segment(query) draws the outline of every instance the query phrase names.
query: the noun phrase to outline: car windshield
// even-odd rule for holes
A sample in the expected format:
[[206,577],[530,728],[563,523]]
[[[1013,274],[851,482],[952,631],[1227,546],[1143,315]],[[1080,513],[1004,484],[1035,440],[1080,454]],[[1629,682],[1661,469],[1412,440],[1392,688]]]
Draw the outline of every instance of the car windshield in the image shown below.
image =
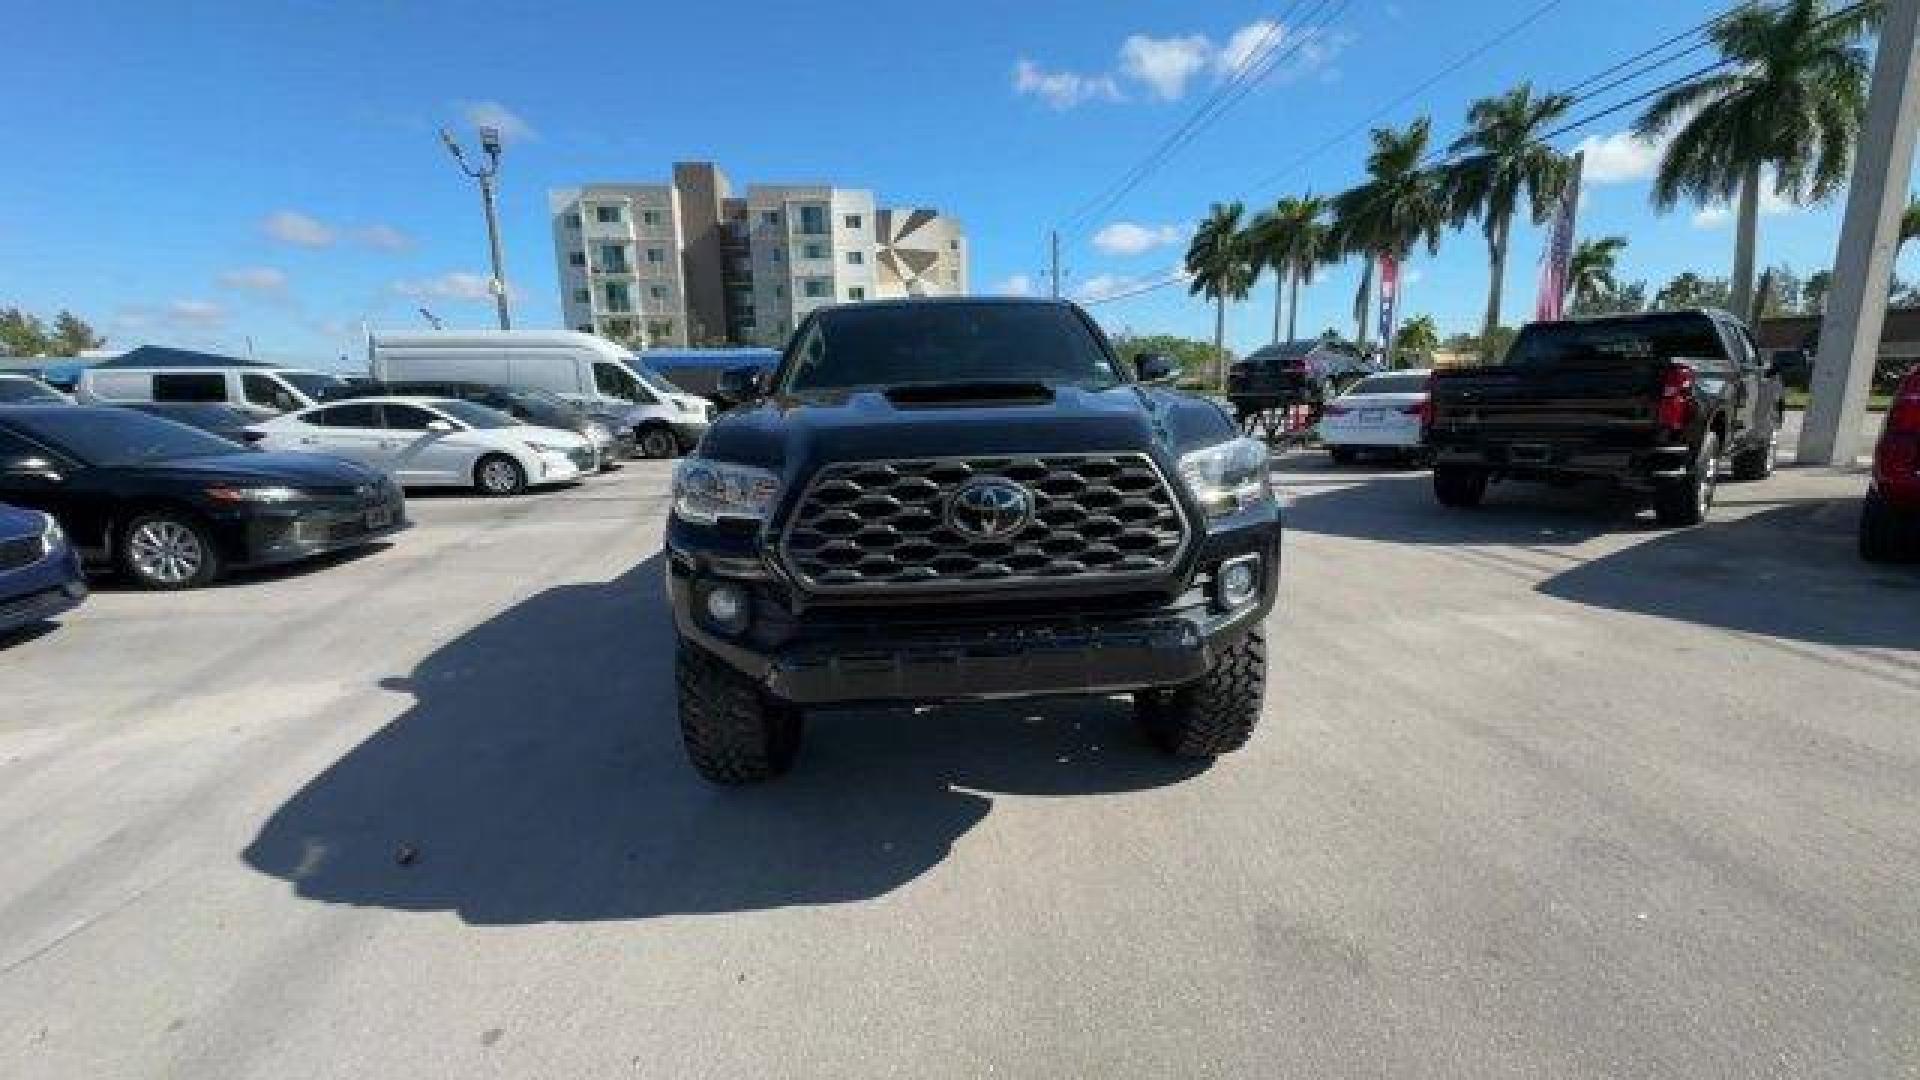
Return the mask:
[[278,370],[276,374],[315,402],[325,401],[349,389],[351,385],[347,380],[334,375],[316,372],[289,370]]
[[626,365],[635,375],[642,384],[657,395],[680,395],[686,392],[672,383],[651,368],[643,364],[636,359],[630,358]]
[[1124,381],[1087,324],[1067,306],[1002,302],[906,304],[826,309],[816,314],[798,341],[783,370],[781,390],[793,393],[891,388],[918,385],[978,382],[1018,382],[1105,388]]
[[520,421],[505,413],[475,403],[453,399],[441,399],[428,402],[433,408],[450,416],[475,429],[484,430],[520,426]]
[[1358,382],[1347,392],[1347,396],[1426,393],[1429,388],[1429,377],[1425,374],[1386,374],[1367,377]]
[[0,378],[0,403],[51,403],[65,401],[60,395],[36,380],[24,378]]
[[1541,366],[1599,361],[1720,355],[1723,348],[1708,317],[1697,315],[1671,315],[1651,318],[1531,324],[1524,328],[1502,362],[1506,366]]
[[187,425],[136,411],[103,407],[40,411],[8,419],[35,438],[84,463],[107,467],[250,452],[245,448]]
[[580,423],[584,417],[582,411],[570,403],[548,392],[530,390],[517,390],[509,393],[509,399],[525,412],[527,419],[539,425],[570,428]]

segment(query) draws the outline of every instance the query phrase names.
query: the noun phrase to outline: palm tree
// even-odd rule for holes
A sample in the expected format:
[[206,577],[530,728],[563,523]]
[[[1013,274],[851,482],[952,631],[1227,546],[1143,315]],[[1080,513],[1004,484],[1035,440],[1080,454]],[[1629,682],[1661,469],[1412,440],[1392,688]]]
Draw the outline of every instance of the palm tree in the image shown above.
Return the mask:
[[1274,272],[1276,292],[1272,340],[1281,341],[1281,311],[1283,295],[1291,298],[1286,304],[1285,340],[1293,340],[1297,323],[1298,294],[1302,285],[1311,279],[1314,268],[1326,259],[1327,249],[1326,200],[1310,195],[1300,197],[1290,196],[1280,199],[1273,208],[1259,215],[1249,230],[1254,256],[1260,265]]
[[1920,196],[1910,195],[1910,199],[1901,219],[1898,237],[1898,247],[1903,248],[1905,243],[1920,235]]
[[1627,244],[1625,236],[1614,235],[1595,239],[1581,240],[1570,255],[1564,299],[1591,302],[1616,289],[1617,285],[1614,275],[1619,254]]
[[1675,87],[1656,97],[1634,126],[1639,137],[1655,141],[1671,135],[1651,191],[1655,207],[1668,211],[1684,198],[1702,207],[1738,198],[1737,229],[1730,298],[1735,313],[1746,318],[1752,305],[1760,187],[1763,167],[1772,168],[1775,194],[1802,206],[1826,199],[1845,183],[1864,112],[1869,61],[1861,40],[1878,16],[1878,3],[1858,4],[1829,13],[1826,0],[1783,0],[1777,5],[1750,5],[1718,21],[1709,33],[1731,68]]
[[1365,345],[1373,260],[1383,255],[1402,261],[1423,238],[1430,253],[1436,253],[1447,215],[1445,193],[1437,172],[1420,165],[1428,151],[1431,133],[1430,118],[1420,117],[1402,131],[1379,127],[1370,132],[1373,147],[1366,160],[1369,180],[1333,198],[1332,245],[1342,252],[1361,255],[1364,260],[1360,293],[1356,301],[1357,342]]
[[1191,279],[1189,294],[1202,294],[1216,302],[1215,352],[1217,381],[1225,386],[1225,355],[1224,337],[1226,305],[1229,299],[1238,300],[1246,296],[1257,270],[1249,257],[1249,242],[1239,226],[1245,209],[1239,201],[1226,204],[1214,203],[1208,217],[1196,230],[1186,255],[1185,268]]
[[1537,225],[1548,219],[1567,182],[1569,159],[1541,141],[1542,134],[1570,108],[1574,99],[1565,93],[1535,97],[1530,83],[1524,83],[1503,95],[1477,100],[1468,111],[1468,129],[1448,148],[1451,155],[1466,155],[1447,169],[1446,182],[1450,210],[1456,227],[1471,218],[1479,218],[1488,247],[1491,274],[1481,340],[1489,340],[1500,321],[1501,302],[1513,215],[1523,192],[1528,200],[1531,220]]
[[1410,353],[1421,356],[1428,356],[1438,349],[1440,341],[1436,325],[1431,315],[1421,315],[1409,319],[1402,325],[1396,337],[1395,353]]

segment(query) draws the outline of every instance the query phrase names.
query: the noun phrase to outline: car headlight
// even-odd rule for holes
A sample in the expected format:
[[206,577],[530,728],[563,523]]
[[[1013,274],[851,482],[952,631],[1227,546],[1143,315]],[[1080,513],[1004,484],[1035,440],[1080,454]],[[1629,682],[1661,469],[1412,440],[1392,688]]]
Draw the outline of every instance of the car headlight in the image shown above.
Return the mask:
[[674,512],[684,520],[702,524],[712,523],[722,516],[763,520],[771,513],[779,493],[780,481],[772,472],[755,467],[693,457],[683,459],[676,468],[673,481]]
[[1270,452],[1262,441],[1241,437],[1188,453],[1179,458],[1178,471],[1186,485],[1210,516],[1222,516],[1271,498],[1273,494],[1269,473]]
[[612,436],[610,430],[604,425],[596,422],[588,425],[586,431],[586,437],[596,443],[603,443],[611,441]]
[[54,518],[48,515],[46,524],[41,534],[42,552],[43,557],[51,555],[65,544],[66,538],[63,530]]
[[526,444],[536,452],[564,455],[569,454],[574,448],[569,446],[534,441],[530,441]]
[[292,502],[308,499],[307,493],[297,488],[285,486],[246,487],[236,486],[217,486],[208,488],[204,491],[208,497],[218,502],[268,504]]

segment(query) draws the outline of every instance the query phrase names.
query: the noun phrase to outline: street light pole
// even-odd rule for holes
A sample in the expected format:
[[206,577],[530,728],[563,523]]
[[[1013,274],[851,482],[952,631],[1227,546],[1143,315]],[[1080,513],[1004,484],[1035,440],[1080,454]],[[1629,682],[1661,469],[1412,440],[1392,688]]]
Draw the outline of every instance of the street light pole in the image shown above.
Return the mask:
[[501,143],[498,128],[485,126],[479,128],[482,150],[488,160],[484,166],[474,166],[468,162],[461,147],[446,129],[441,130],[442,141],[464,174],[478,182],[482,196],[485,219],[488,232],[492,274],[490,289],[495,297],[500,329],[511,330],[507,288],[503,267],[503,254],[497,219],[494,181],[498,172],[501,153]]

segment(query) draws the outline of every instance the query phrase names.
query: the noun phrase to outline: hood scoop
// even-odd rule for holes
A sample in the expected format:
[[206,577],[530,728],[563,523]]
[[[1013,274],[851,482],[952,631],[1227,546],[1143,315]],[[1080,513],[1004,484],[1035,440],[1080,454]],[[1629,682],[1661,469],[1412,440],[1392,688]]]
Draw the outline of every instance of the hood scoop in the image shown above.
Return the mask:
[[946,383],[924,383],[894,387],[884,392],[887,400],[896,407],[990,407],[1016,405],[1043,405],[1053,403],[1055,396],[1053,389],[1044,383],[1009,381],[965,381]]

